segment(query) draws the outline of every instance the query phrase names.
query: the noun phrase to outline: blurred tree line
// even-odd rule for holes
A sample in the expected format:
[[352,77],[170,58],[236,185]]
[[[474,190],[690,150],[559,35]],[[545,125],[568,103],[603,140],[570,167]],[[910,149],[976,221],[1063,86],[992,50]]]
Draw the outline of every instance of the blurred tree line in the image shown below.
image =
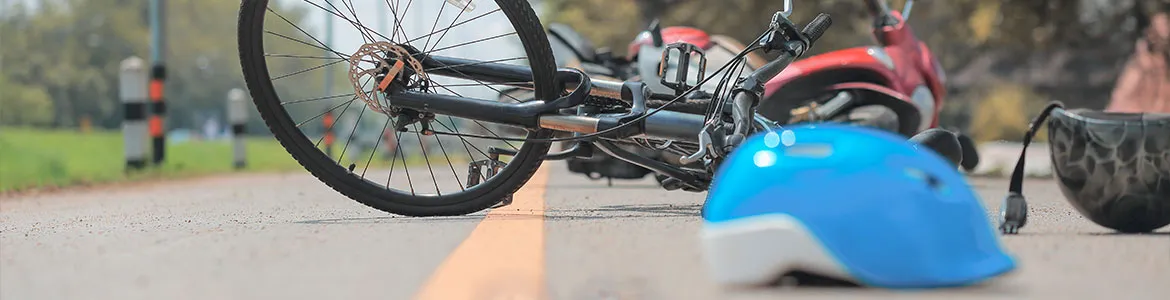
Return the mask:
[[[1170,0],[918,0],[909,21],[918,35],[932,47],[947,71],[951,98],[946,106],[947,122],[963,127],[969,120],[986,119],[973,104],[994,103],[989,109],[1007,111],[1034,106],[1055,98],[1074,107],[1102,108],[1154,5]],[[75,127],[81,119],[90,119],[96,127],[117,128],[122,117],[117,87],[118,62],[132,55],[149,60],[148,2],[144,0],[42,0],[29,7],[30,1],[0,1],[0,124],[23,124],[60,127]],[[244,88],[236,49],[236,0],[169,0],[167,15],[168,128],[198,128],[202,112],[222,113],[222,104],[229,88]],[[779,0],[544,0],[544,22],[568,23],[602,46],[607,46],[622,55],[626,44],[654,18],[661,18],[663,26],[689,25],[749,42],[765,28],[768,19],[781,5]],[[814,54],[840,48],[870,44],[869,20],[862,0],[795,1],[794,20],[802,24],[820,12],[832,13],[836,24],[813,50]],[[278,81],[281,94],[324,95],[319,77]],[[273,57],[269,62],[272,73],[289,74],[319,65],[319,61]],[[316,56],[320,50],[279,38],[270,38],[265,43],[281,43],[282,52]],[[300,23],[311,10],[274,5],[274,9],[294,23]],[[272,25],[285,25],[273,31],[306,41],[303,34],[277,19]],[[264,128],[253,111],[249,128]],[[892,9],[901,9],[904,0],[890,0]],[[1006,95],[1020,99],[989,101],[985,100]],[[346,85],[337,85],[333,91],[346,91]],[[300,46],[304,51],[284,50]],[[317,29],[301,26],[312,33]]]
[[[123,114],[118,89],[119,62],[133,55],[150,62],[149,0],[43,0],[29,7],[28,1],[10,1],[0,4],[0,125],[27,125],[57,127],[74,127],[84,119],[90,119],[94,127],[119,128]],[[199,128],[206,117],[215,116],[225,125],[224,105],[228,91],[233,88],[245,88],[237,52],[236,21],[239,2],[223,0],[168,0],[165,62],[167,69],[167,128]],[[269,61],[271,72],[285,74],[319,65],[318,61],[276,58]],[[320,78],[310,78],[312,84],[297,83],[277,86],[295,93],[321,95],[323,91]],[[294,23],[301,22],[310,11],[303,8],[281,7],[276,0],[272,8]],[[266,43],[281,43],[282,49],[305,48],[286,52],[320,56],[318,49],[277,38]],[[278,19],[272,25],[285,25],[272,30],[302,40],[311,40]],[[253,106],[248,127],[258,129],[249,132],[266,132]]]
[[[1016,122],[1026,130],[1026,119],[1035,114],[1032,110],[1055,98],[1075,107],[1104,108],[1121,69],[1134,48],[1134,43],[1152,11],[1166,9],[1167,0],[920,0],[915,2],[909,20],[917,35],[931,47],[948,73],[948,87],[951,97],[945,108],[946,125],[960,127],[990,117],[968,115],[974,106],[989,98],[986,110],[1016,111],[1020,116],[1003,122]],[[764,30],[771,15],[783,7],[780,0],[549,0],[547,7],[551,17],[543,21],[570,24],[600,46],[610,47],[615,53],[624,54],[627,44],[656,17],[663,26],[693,26],[715,34],[724,34],[745,42],[752,40]],[[812,50],[815,54],[842,48],[872,44],[871,21],[863,0],[828,0],[808,1],[794,0],[793,20],[802,25],[820,12],[830,13],[834,18],[834,25]],[[1023,129],[1015,128],[1000,138],[1011,138],[1023,133]],[[890,8],[900,10],[905,0],[890,0]],[[1019,98],[1005,100],[1001,97]]]

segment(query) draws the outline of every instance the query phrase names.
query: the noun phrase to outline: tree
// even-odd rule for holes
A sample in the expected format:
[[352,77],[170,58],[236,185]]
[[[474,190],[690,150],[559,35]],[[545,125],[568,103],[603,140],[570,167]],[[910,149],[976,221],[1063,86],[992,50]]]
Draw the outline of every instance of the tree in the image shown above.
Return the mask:
[[[23,114],[28,107],[42,107],[36,95],[47,95],[51,112],[49,125],[60,127],[76,126],[82,116],[91,117],[97,126],[112,128],[119,126],[122,116],[117,86],[120,61],[130,56],[149,57],[148,1],[114,0],[47,0],[40,2],[37,9],[29,9],[21,0],[0,9],[0,34],[3,38],[1,79],[5,84],[4,114]],[[168,73],[166,97],[169,127],[197,127],[195,116],[200,112],[222,113],[227,90],[244,87],[237,54],[236,29],[237,1],[168,0],[167,23],[168,51],[165,55]],[[310,95],[321,96],[322,90],[319,78],[291,78],[276,85],[282,94]],[[275,73],[302,70],[322,64],[311,59],[269,59],[270,70]],[[309,11],[303,7],[282,6],[280,1],[274,1],[271,8],[290,21],[312,32],[313,28],[300,24]],[[266,45],[288,53],[321,54],[315,48],[279,38],[266,39]],[[311,40],[290,25],[270,16],[271,31],[302,40]],[[260,126],[260,121],[253,112],[252,126]],[[14,103],[24,103],[19,107],[10,107]]]

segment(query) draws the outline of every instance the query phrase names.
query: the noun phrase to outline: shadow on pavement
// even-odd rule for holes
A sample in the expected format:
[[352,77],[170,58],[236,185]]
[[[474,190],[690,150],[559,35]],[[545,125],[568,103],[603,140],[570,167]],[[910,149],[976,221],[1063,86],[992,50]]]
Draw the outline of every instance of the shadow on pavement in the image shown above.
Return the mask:
[[1110,237],[1114,238],[1123,237],[1148,238],[1164,238],[1170,235],[1170,231],[1159,231],[1144,233],[1133,233],[1111,232],[1023,232],[1023,231],[1016,234],[1005,236],[1006,237],[1023,237],[1027,236],[1044,237],[1058,237],[1062,236],[1069,237]]
[[548,184],[546,188],[569,189],[652,189],[663,190],[663,192],[667,192],[658,184],[642,184],[620,183],[614,183],[611,187],[602,181],[597,183],[576,183],[554,184]]
[[384,223],[414,223],[437,222],[448,222],[452,223],[465,222],[478,222],[486,217],[482,214],[472,215],[445,217],[410,217],[393,215],[389,216],[367,217],[341,218],[308,220],[293,222],[300,224],[361,224]]
[[1017,296],[1024,292],[1017,283],[1010,279],[1011,275],[992,279],[981,283],[967,286],[931,289],[894,290],[859,286],[852,283],[803,274],[792,274],[779,279],[773,284],[766,286],[729,288],[723,291],[729,294],[740,295],[758,295],[775,297],[784,294],[788,296],[819,295],[860,296],[876,296],[884,294],[905,294],[919,296],[937,294],[941,296],[952,297],[957,294]]
[[[543,218],[550,221],[567,220],[588,220],[634,218],[668,218],[683,217],[698,218],[701,204],[684,205],[664,204],[647,204],[645,205],[611,205],[592,208],[558,209],[547,210],[543,212]],[[481,212],[473,215],[444,217],[421,217],[387,216],[324,219],[297,221],[298,224],[363,224],[386,223],[443,223],[476,222],[483,220],[529,220],[542,217],[541,212],[527,210],[523,211],[504,207],[495,209],[493,214],[487,216]]]
[[1080,235],[1091,236],[1121,237],[1163,237],[1170,236],[1170,231],[1154,231],[1156,232],[1140,233],[1134,233],[1112,232],[1103,232],[1083,233]]

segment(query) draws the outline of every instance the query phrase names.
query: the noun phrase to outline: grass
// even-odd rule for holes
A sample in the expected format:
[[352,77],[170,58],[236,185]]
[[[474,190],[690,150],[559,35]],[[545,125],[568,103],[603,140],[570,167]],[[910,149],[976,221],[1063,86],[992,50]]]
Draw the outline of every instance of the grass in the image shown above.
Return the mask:
[[[235,172],[280,171],[295,171],[304,170],[273,137],[250,137],[245,139],[246,158],[247,166],[242,170],[234,170],[232,160],[233,154],[231,140],[203,141],[194,140],[167,145],[165,161],[162,165],[133,172],[126,172],[124,159],[122,134],[118,131],[96,131],[85,133],[73,130],[56,130],[15,127],[0,127],[0,194],[29,189],[62,187],[161,178],[177,178]],[[359,155],[346,155],[343,159],[343,165],[355,164],[358,169],[364,168],[372,150],[367,150]],[[393,164],[389,158],[373,154],[369,167],[389,167]],[[405,166],[426,166],[426,158],[420,155],[407,155]],[[430,163],[439,163],[446,169],[447,157],[435,152],[430,159]],[[466,169],[467,157],[450,157],[451,162]],[[404,164],[399,157],[394,157],[398,161],[393,168],[402,168]],[[411,148],[406,153],[417,153],[418,148]],[[336,145],[335,151],[340,152],[341,145]]]
[[[0,131],[0,193],[35,188],[54,187],[115,182],[148,178],[169,178],[231,172],[235,171],[232,160],[232,144],[228,141],[192,141],[168,145],[166,159],[163,164],[136,172],[125,172],[122,134],[116,131],[97,131],[86,133],[72,131],[37,129],[14,127],[2,127]],[[302,169],[272,137],[254,137],[246,139],[247,166],[243,171],[288,171]]]

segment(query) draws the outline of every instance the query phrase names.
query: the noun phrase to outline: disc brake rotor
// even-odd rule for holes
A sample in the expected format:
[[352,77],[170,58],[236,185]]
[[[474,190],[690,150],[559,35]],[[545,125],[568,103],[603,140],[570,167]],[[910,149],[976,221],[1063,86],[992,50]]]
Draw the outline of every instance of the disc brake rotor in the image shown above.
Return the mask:
[[[349,76],[357,97],[364,101],[370,109],[387,115],[397,115],[398,111],[393,108],[388,97],[389,92],[394,89],[425,91],[429,78],[423,70],[422,64],[403,46],[384,41],[363,44],[349,59],[350,67]],[[372,79],[376,85],[370,90],[364,89],[362,83]],[[369,95],[380,93],[386,96],[384,102]],[[367,68],[362,66],[372,66]]]

